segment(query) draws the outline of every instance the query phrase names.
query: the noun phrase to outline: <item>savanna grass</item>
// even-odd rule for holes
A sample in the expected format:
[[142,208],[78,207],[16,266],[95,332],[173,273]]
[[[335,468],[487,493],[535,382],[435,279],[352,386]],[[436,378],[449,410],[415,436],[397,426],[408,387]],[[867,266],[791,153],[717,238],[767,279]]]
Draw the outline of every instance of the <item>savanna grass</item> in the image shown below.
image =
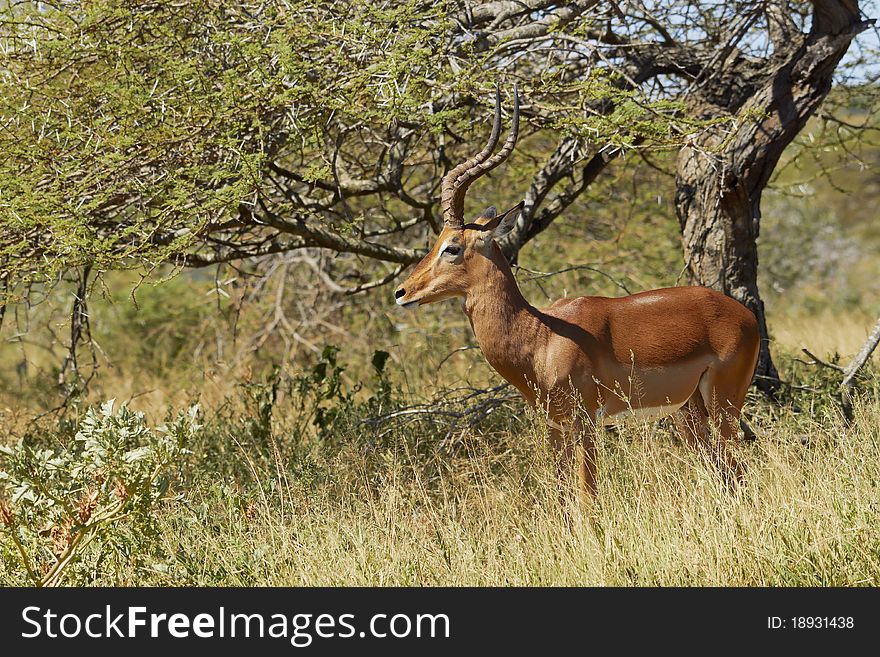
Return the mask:
[[570,490],[561,493],[540,421],[508,417],[486,435],[464,434],[444,443],[410,425],[381,439],[354,418],[338,426],[337,447],[276,445],[259,454],[255,446],[242,443],[223,458],[240,461],[248,475],[210,477],[210,467],[191,481],[181,499],[168,505],[160,517],[159,559],[147,567],[98,574],[88,583],[236,585],[635,585],[838,586],[877,585],[880,580],[880,408],[875,397],[859,404],[854,425],[848,428],[830,406],[807,422],[795,414],[752,418],[761,439],[738,446],[738,455],[748,466],[746,485],[731,493],[710,463],[679,442],[666,424],[636,424],[599,435],[599,499],[584,512]]

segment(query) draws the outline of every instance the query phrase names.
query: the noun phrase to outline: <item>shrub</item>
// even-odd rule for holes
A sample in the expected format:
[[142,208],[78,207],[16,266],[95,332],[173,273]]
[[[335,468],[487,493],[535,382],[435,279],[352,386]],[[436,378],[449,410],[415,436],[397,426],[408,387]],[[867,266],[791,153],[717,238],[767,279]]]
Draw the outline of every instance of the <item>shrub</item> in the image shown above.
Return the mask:
[[103,404],[99,410],[88,409],[73,438],[54,450],[41,446],[39,437],[26,437],[13,447],[0,446],[0,533],[12,542],[4,546],[2,558],[35,586],[55,586],[70,578],[89,545],[99,562],[109,558],[126,558],[135,552],[141,553],[156,535],[155,522],[157,509],[167,497],[171,480],[187,451],[186,446],[200,429],[196,421],[198,410],[196,406],[155,430],[147,427],[143,413],[135,413],[122,404],[116,412],[112,400]]

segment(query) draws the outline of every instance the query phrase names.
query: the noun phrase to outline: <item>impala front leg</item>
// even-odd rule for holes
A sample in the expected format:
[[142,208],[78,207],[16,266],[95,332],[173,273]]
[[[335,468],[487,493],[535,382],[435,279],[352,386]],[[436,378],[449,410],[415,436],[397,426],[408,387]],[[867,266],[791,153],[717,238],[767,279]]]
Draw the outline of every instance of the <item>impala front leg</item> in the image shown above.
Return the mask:
[[572,472],[577,471],[578,493],[582,502],[589,503],[595,498],[597,493],[595,432],[592,427],[584,427],[584,423],[578,419],[564,423],[548,421],[549,434],[555,453],[556,470],[561,484],[560,495],[564,494],[564,490],[571,481]]
[[598,494],[597,477],[597,466],[596,431],[594,423],[589,426],[584,426],[584,422],[578,417],[572,424],[573,441],[575,445],[575,457],[578,469],[579,485],[579,490],[584,501],[592,501]]

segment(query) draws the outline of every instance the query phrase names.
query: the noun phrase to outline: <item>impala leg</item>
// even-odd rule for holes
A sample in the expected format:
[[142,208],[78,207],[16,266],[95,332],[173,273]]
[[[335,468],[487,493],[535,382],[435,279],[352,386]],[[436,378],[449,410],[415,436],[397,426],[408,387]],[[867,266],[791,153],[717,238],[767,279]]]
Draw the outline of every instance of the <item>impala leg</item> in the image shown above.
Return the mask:
[[[735,484],[743,479],[743,469],[728,448],[727,441],[734,436],[735,426],[726,421],[718,422],[720,415],[717,411],[717,405],[712,401],[707,405],[699,388],[703,388],[702,383],[688,401],[676,414],[676,424],[680,435],[690,446],[700,453],[709,456],[719,469],[728,484]],[[713,432],[709,419],[718,431]],[[714,436],[718,437],[717,443]]]
[[[724,461],[732,483],[741,484],[744,480],[745,472],[743,466],[734,458],[729,449],[728,442],[739,439],[739,424],[741,409],[745,399],[750,380],[743,381],[732,377],[720,375],[715,377],[712,383],[711,391],[701,382],[699,388],[703,399],[708,409],[708,415],[720,438],[719,455]],[[711,394],[709,401],[705,399]]]
[[578,472],[579,491],[583,502],[592,501],[598,495],[597,476],[597,456],[595,430],[592,426],[585,427],[581,419],[576,419],[572,428],[575,446],[575,456]]
[[695,391],[694,395],[675,413],[675,422],[678,433],[687,444],[698,451],[704,450],[708,445],[708,417],[702,405],[702,401],[699,397],[699,392]]
[[573,443],[567,439],[567,433],[559,423],[548,424],[549,437],[554,453],[554,462],[557,478],[560,484],[560,500],[564,502],[565,496],[565,492],[570,481],[570,476],[574,447]]
[[685,405],[675,413],[675,424],[681,438],[692,448],[700,454],[709,455],[711,439],[711,435],[708,424],[708,416],[697,389]]
[[568,427],[564,429],[561,425],[549,426],[551,443],[555,452],[555,460],[557,475],[562,485],[560,490],[561,496],[571,481],[572,473],[577,472],[578,492],[582,502],[592,501],[597,494],[596,473],[596,454],[595,441],[592,431],[584,428],[582,422],[576,420]]

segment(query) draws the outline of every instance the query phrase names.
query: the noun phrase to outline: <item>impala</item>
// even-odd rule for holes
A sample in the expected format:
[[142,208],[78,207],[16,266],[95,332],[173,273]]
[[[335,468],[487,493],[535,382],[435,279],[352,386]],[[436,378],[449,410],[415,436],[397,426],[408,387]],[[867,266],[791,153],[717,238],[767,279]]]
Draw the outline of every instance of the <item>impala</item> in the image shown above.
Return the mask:
[[496,240],[512,229],[524,203],[498,215],[492,206],[470,223],[464,224],[464,202],[467,189],[474,181],[503,162],[515,147],[519,126],[519,97],[515,89],[511,131],[502,148],[493,155],[501,130],[500,93],[496,91],[495,119],[488,145],[476,155],[449,171],[442,180],[440,201],[445,224],[434,246],[394,294],[399,306],[423,305],[454,297],[464,297],[464,309],[485,359],[500,375],[518,389],[527,402],[546,413],[550,437],[563,465],[575,460],[582,492],[591,496],[596,493],[595,428],[630,416],[657,417],[675,414],[677,428],[688,443],[712,455],[726,477],[741,477],[741,470],[725,444],[736,434],[741,409],[755,370],[759,347],[758,325],[753,313],[735,300],[709,288],[696,286],[659,289],[619,298],[591,297],[564,298],[543,309],[536,309],[522,296],[510,267]]

